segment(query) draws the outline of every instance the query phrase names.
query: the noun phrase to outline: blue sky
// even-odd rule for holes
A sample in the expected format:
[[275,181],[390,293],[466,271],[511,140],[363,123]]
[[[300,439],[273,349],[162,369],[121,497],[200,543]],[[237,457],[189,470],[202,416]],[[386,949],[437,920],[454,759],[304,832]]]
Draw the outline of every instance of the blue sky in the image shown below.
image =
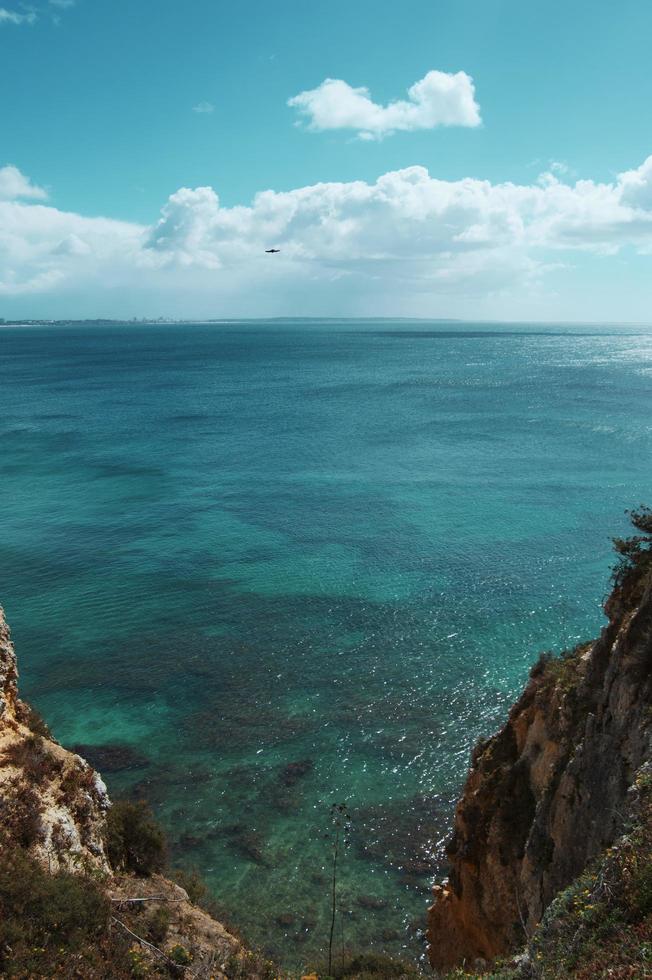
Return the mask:
[[[300,2],[285,0],[239,4],[191,0],[182,5],[164,0],[36,0],[32,4],[0,0],[0,167],[17,169],[0,173],[0,316],[372,314],[549,319],[649,319],[652,203],[644,162],[651,153],[652,73],[649,68],[652,5],[646,0],[576,4],[495,0]],[[431,86],[418,106],[406,90],[427,77]],[[270,190],[278,196],[245,213],[257,193]],[[313,189],[321,183],[343,185],[337,195]],[[377,189],[360,201],[356,181]],[[261,257],[268,245],[282,247],[277,259]],[[386,175],[407,173],[407,178],[375,184]],[[340,89],[323,89],[327,78],[341,81]],[[307,92],[301,106],[287,101]]]

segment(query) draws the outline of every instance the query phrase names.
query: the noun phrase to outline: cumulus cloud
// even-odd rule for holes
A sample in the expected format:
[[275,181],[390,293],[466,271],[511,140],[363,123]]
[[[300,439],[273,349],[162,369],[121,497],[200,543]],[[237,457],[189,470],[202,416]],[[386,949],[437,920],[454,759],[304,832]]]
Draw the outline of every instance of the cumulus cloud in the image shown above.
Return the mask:
[[213,246],[214,230],[219,222],[219,198],[211,187],[201,187],[194,189],[182,188],[170,197],[162,210],[162,217],[152,230],[146,243],[148,247],[183,265],[195,264],[208,268],[218,268],[221,263]]
[[8,165],[0,168],[0,200],[12,200],[18,198],[47,199],[47,194],[45,190],[31,183],[29,179],[22,174],[18,168],[12,165]]
[[624,204],[636,209],[646,211],[652,209],[652,155],[638,168],[622,173],[619,177],[619,183],[621,190],[621,199]]
[[476,101],[473,80],[467,73],[461,71],[454,74],[432,70],[408,89],[408,100],[397,100],[385,106],[373,102],[367,87],[354,88],[341,79],[327,79],[314,89],[305,91],[289,99],[288,105],[296,109],[307,122],[310,129],[316,131],[347,129],[357,130],[361,139],[379,139],[397,131],[433,129],[439,126],[454,126],[475,127],[481,123],[480,108]]
[[[14,167],[0,169],[8,199],[0,202],[0,294],[10,296],[44,294],[52,297],[75,290],[76,295],[158,295],[193,304],[200,295],[240,313],[292,310],[298,297],[317,296],[323,312],[333,312],[336,300],[346,301],[346,309],[382,312],[380,296],[390,297],[394,308],[414,308],[414,297],[487,297],[532,288],[579,250],[601,256],[629,247],[644,255],[652,250],[652,157],[609,182],[586,180],[564,183],[551,171],[532,184],[497,183],[471,178],[449,181],[433,177],[421,165],[386,173],[373,182],[321,183],[284,192],[260,191],[249,205],[224,207],[212,187],[181,188],[168,198],[157,221],[149,226],[64,212],[33,200],[45,194]],[[281,247],[279,256],[264,255],[270,244]],[[135,298],[131,310],[141,312]]]
[[24,13],[9,10],[3,7],[0,7],[0,25],[5,24],[12,24],[16,25],[25,24],[33,24],[37,19],[36,12],[31,10]]
[[58,289],[73,284],[82,288],[93,288],[93,283],[98,281],[101,288],[109,287],[116,278],[121,281],[124,264],[137,261],[144,229],[130,223],[101,218],[90,218],[42,204],[17,200],[22,197],[43,198],[47,196],[14,167],[0,169],[0,178],[10,170],[9,194],[0,195],[0,296],[16,296],[39,293],[51,294]]
[[193,107],[193,112],[199,114],[212,114],[215,108],[213,104],[207,101],[202,101]]

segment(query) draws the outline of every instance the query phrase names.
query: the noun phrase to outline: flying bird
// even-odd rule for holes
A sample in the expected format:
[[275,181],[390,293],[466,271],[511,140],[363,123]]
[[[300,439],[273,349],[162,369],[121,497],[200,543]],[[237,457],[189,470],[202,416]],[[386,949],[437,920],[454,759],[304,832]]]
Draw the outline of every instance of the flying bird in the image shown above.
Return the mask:
[[271,249],[267,249],[264,251],[268,254],[274,254],[280,252],[280,249],[276,248],[269,248]]

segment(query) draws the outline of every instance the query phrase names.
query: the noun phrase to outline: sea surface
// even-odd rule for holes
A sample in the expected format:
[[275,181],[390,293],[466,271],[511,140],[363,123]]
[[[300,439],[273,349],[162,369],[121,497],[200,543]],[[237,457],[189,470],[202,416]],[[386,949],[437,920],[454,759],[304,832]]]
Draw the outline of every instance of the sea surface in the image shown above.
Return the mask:
[[475,740],[497,728],[540,651],[570,648],[599,631],[612,558],[609,537],[626,531],[625,509],[652,500],[652,331],[641,329],[378,321],[32,326],[0,328],[0,595],[18,647],[22,694],[37,706],[64,745],[81,746],[103,772],[112,794],[148,800],[168,830],[173,862],[200,869],[231,922],[286,965],[315,965],[328,939],[332,838],[328,838],[331,804],[346,803],[352,818],[351,840],[339,863],[336,947],[372,947],[418,959],[431,880],[442,871],[439,851]]

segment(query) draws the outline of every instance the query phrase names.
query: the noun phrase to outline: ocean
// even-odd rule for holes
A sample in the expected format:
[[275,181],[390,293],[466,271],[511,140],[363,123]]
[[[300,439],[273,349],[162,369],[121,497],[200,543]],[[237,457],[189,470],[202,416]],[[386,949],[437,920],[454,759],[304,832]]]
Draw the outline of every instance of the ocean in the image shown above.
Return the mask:
[[599,632],[612,562],[610,536],[627,532],[625,510],[652,499],[652,330],[634,327],[470,324],[451,322],[294,320],[200,324],[78,324],[0,329],[0,595],[18,650],[22,694],[38,708],[63,744],[81,747],[103,772],[111,793],[149,801],[168,832],[172,863],[200,870],[230,922],[286,966],[316,964],[329,938],[330,805],[345,802],[352,817],[350,844],[339,862],[336,948],[371,948],[419,959],[432,877],[443,872],[441,849],[475,741],[498,727],[540,651],[571,648]]

